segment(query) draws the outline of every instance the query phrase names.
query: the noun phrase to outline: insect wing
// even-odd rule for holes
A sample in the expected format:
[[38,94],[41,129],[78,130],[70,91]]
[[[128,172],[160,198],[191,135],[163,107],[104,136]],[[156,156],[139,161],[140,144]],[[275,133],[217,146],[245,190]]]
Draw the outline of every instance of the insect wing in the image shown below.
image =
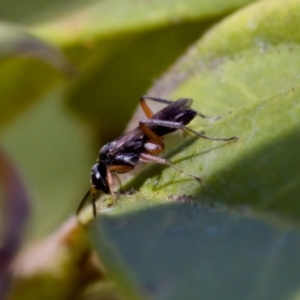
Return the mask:
[[[193,100],[189,98],[181,98],[173,102],[155,114],[153,116],[151,119],[162,120],[172,121],[174,117],[178,115],[178,113],[187,109],[192,105]],[[141,129],[138,127],[131,131],[122,135],[122,136],[113,141],[110,145],[109,150],[109,155],[114,155],[121,151],[125,148],[129,148],[140,138],[144,135]],[[150,129],[154,129],[157,125],[149,126]]]
[[119,152],[122,151],[123,148],[128,147],[135,142],[135,141],[143,136],[143,133],[139,127],[138,127],[124,134],[112,142],[109,148],[109,151],[108,151],[110,155],[114,155]]
[[172,121],[175,115],[176,117],[180,112],[185,110],[191,107],[193,100],[189,98],[181,98],[176,101],[175,101],[153,115],[153,116],[151,119],[161,120]]

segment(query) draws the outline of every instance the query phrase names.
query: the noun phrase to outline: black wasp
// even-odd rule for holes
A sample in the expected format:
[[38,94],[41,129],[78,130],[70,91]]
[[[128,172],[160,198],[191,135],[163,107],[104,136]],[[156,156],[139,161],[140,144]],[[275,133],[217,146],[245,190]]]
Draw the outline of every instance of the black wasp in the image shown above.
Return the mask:
[[[223,141],[230,141],[236,139],[236,137],[226,138],[216,138],[208,137],[185,126],[188,124],[198,115],[205,118],[205,116],[192,109],[191,106],[193,101],[189,98],[181,98],[176,101],[172,101],[154,97],[144,96],[140,98],[140,104],[145,114],[148,119],[140,121],[138,127],[129,132],[122,135],[113,141],[103,146],[100,150],[97,162],[91,169],[90,176],[91,187],[81,202],[76,213],[78,214],[91,194],[92,198],[93,210],[94,217],[96,214],[96,194],[101,191],[112,196],[112,204],[115,203],[116,196],[113,190],[113,173],[125,173],[130,171],[141,162],[152,162],[170,166],[180,172],[195,179],[199,180],[201,179],[184,171],[171,164],[168,160],[157,156],[165,147],[162,137],[179,129],[191,132],[200,137],[207,139]],[[145,101],[150,100],[166,104],[166,107],[154,114]]]

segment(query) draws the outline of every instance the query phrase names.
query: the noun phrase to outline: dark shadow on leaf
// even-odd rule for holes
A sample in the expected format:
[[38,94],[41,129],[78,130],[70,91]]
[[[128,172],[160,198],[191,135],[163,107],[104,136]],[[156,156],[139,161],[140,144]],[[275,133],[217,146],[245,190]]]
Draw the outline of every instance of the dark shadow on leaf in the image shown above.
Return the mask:
[[[111,270],[118,270],[120,259],[127,268],[118,271],[135,275],[145,295],[158,299],[237,299],[256,299],[290,299],[300,287],[300,262],[298,258],[300,241],[299,231],[289,226],[282,227],[239,214],[218,211],[192,203],[174,203],[145,207],[137,211],[125,214],[109,215],[103,215],[95,220],[91,226],[92,240],[96,250]],[[121,284],[128,284],[123,282],[117,282]]]
[[199,198],[210,198],[232,206],[244,205],[246,204],[253,208],[268,212],[274,212],[282,217],[290,219],[299,222],[300,218],[300,204],[299,200],[300,190],[300,162],[299,158],[300,148],[300,128],[296,127],[293,131],[285,134],[274,139],[243,156],[233,164],[222,170],[220,174],[216,174],[204,182],[196,193]]

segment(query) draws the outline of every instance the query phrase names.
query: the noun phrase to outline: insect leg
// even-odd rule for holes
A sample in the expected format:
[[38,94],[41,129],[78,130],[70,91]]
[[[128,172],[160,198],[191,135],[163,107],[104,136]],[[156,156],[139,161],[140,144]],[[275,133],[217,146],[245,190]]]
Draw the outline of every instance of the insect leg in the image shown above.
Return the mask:
[[199,181],[201,181],[201,178],[198,177],[188,173],[178,168],[174,165],[171,163],[166,159],[159,157],[154,156],[150,154],[143,153],[141,154],[140,155],[140,161],[143,162],[152,162],[169,166],[173,168],[181,173],[182,173]]
[[108,172],[109,170],[112,174],[113,172],[120,173],[125,173],[130,171],[134,168],[132,166],[124,165],[112,165],[108,167]]
[[196,135],[205,139],[211,140],[226,141],[230,141],[237,140],[237,137],[223,138],[219,138],[209,137],[200,133],[197,132],[187,127],[183,127],[183,130],[189,131]]
[[[197,111],[197,115],[203,118],[209,119],[213,121],[219,120],[223,118],[224,116],[208,116],[201,113]],[[231,111],[225,115],[226,116],[232,113]]]
[[165,145],[163,141],[163,138],[159,136],[150,129],[145,123],[145,121],[140,121],[139,125],[144,134],[149,138],[149,142],[148,140],[144,145],[144,148],[149,152],[155,154],[157,154],[163,151],[165,147]]
[[151,125],[156,125],[168,128],[181,129],[185,126],[182,123],[178,122],[170,121],[155,119],[150,119],[148,120],[144,120],[140,121],[140,124]]
[[146,98],[142,97],[140,99],[140,104],[144,112],[147,117],[147,118],[151,118],[153,116],[153,112],[152,111],[149,107],[145,101],[145,99]]
[[157,102],[166,104],[170,104],[174,102],[174,101],[161,98],[148,96],[146,95],[143,96],[139,99],[142,100],[149,100]]
[[97,192],[92,186],[85,195],[83,199],[81,201],[77,209],[76,214],[76,215],[80,215],[79,214],[84,207],[88,200],[91,195],[92,199],[93,214],[95,218],[97,212],[96,205],[96,194]]
[[115,204],[116,200],[116,196],[114,191],[113,190],[113,178],[112,174],[113,172],[120,173],[124,173],[128,172],[133,169],[133,167],[125,165],[112,165],[107,168],[107,180],[110,193],[112,197],[112,202],[107,206],[111,206]]
[[163,138],[158,135],[150,129],[147,125],[154,125],[152,124],[169,128],[179,129],[183,128],[183,127],[182,123],[169,121],[153,119],[148,119],[150,120],[144,120],[139,122],[139,126],[140,128],[143,132],[149,139],[144,145],[144,146],[148,153],[157,154],[163,151],[165,147],[163,140]]
[[140,98],[140,104],[144,112],[147,117],[147,118],[151,118],[154,114],[145,101],[146,99],[166,104],[170,104],[174,102],[173,101],[164,99],[158,98],[147,96],[143,96],[141,97]]
[[223,118],[224,117],[218,116],[208,116],[201,113],[197,111],[197,115],[203,118],[214,120],[218,120]]
[[117,173],[114,174],[114,175],[118,182],[119,188],[121,192],[122,194],[123,192],[123,188],[121,180]]
[[[230,141],[237,140],[238,138],[234,136],[235,137],[225,138],[219,138],[209,137],[198,132],[197,132],[190,128],[183,125],[182,123],[169,121],[161,120],[152,119],[148,120],[140,121],[140,128],[141,126],[141,124],[148,125],[156,124],[157,125],[166,127],[171,128],[181,129],[184,130],[189,131],[200,137],[204,138],[205,139],[223,141]],[[148,130],[149,131],[150,131],[155,135],[156,135],[151,129],[146,126]],[[141,128],[144,132],[149,138],[151,138],[145,131],[143,128]]]
[[114,205],[116,200],[116,196],[113,190],[113,179],[112,174],[109,170],[108,168],[107,171],[107,180],[110,193],[112,197],[112,202],[108,205],[110,206]]

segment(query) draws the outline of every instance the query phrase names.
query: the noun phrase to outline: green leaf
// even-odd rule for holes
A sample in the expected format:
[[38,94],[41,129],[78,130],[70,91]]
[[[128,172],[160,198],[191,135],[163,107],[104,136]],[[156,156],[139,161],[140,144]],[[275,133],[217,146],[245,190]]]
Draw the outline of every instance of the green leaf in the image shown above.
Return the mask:
[[300,236],[298,231],[285,226],[275,226],[253,218],[240,215],[218,212],[187,203],[185,204],[171,203],[143,210],[136,213],[111,217],[101,216],[92,227],[92,238],[97,251],[104,260],[111,276],[119,281],[120,288],[124,294],[134,299],[132,295],[127,292],[130,287],[137,285],[136,293],[144,293],[144,299],[202,299],[292,299],[299,287],[300,263],[299,258]]
[[[139,192],[146,198],[151,197],[154,191],[156,198],[166,199],[172,195],[182,195],[195,197],[203,202],[220,202],[228,204],[245,204],[268,211],[272,210],[290,218],[300,219],[300,209],[297,199],[300,192],[299,178],[300,174],[300,165],[297,158],[300,149],[298,143],[300,126],[299,122],[300,114],[300,91],[297,89],[256,102],[216,122],[204,131],[207,135],[213,137],[225,137],[236,136],[240,138],[236,141],[229,143],[192,138],[181,145],[168,155],[177,167],[202,178],[201,184],[170,168],[166,169],[158,176],[150,176],[148,168],[135,179],[131,185],[136,188],[145,182]],[[131,203],[133,199],[125,198],[121,203]],[[159,168],[155,167],[156,173]]]
[[168,98],[190,97],[195,99],[193,107],[208,115],[221,115],[225,117],[208,125],[203,121],[195,121],[191,126],[198,130],[203,129],[206,135],[213,137],[239,136],[237,141],[229,143],[201,139],[193,137],[184,141],[165,155],[179,168],[202,178],[201,184],[171,168],[151,167],[139,173],[126,187],[137,189],[137,194],[120,198],[116,206],[110,209],[105,209],[107,202],[98,203],[102,214],[92,225],[91,236],[98,253],[106,263],[112,277],[116,279],[124,293],[131,288],[138,294],[160,299],[295,299],[299,293],[299,224],[300,209],[298,198],[300,187],[299,139],[300,135],[299,36],[290,32],[291,21],[297,33],[300,28],[300,2],[293,0],[284,2],[280,1],[260,1],[234,14],[219,24],[199,41],[150,91],[150,95]]
[[[247,0],[209,1],[156,1],[146,2],[113,0],[115,1],[87,1],[85,5],[63,1],[59,4],[54,2],[52,9],[47,6],[48,17],[41,22],[32,21],[31,32],[63,47],[70,58],[80,69],[78,78],[71,87],[69,93],[69,105],[78,115],[82,116],[97,125],[102,141],[106,141],[114,137],[122,131],[134,108],[138,104],[138,99],[160,74],[176,60],[181,53],[218,19],[232,11],[252,1]],[[69,8],[69,14],[65,13],[65,8]],[[51,18],[50,10],[54,11]],[[41,16],[46,15],[41,11]],[[110,128],[109,133],[105,128]]]
[[[63,44],[87,41],[87,38],[100,37],[107,37],[117,35],[123,35],[130,32],[143,31],[162,27],[170,24],[183,23],[189,21],[209,19],[224,15],[253,1],[249,0],[230,0],[224,1],[220,0],[206,1],[188,0],[183,2],[178,0],[164,2],[157,0],[149,2],[144,2],[132,0],[122,1],[123,0],[86,1],[84,5],[75,1],[64,0],[59,2],[52,1],[52,7],[49,9],[49,4],[41,9],[39,15],[43,17],[44,19],[33,27],[33,31],[56,41],[58,40]],[[45,12],[43,10],[47,11],[48,17],[45,18]],[[65,14],[67,9],[70,14]],[[32,21],[33,25],[36,22]]]
[[71,115],[67,113],[63,104],[62,90],[56,90],[39,101],[35,106],[28,109],[26,114],[20,116],[1,132],[1,145],[12,158],[19,171],[22,175],[30,196],[31,208],[27,237],[34,238],[41,237],[53,230],[68,217],[71,213],[75,212],[77,204],[85,190],[89,187],[88,176],[93,157],[91,151],[92,147],[91,134],[81,126]]
[[58,49],[29,34],[23,30],[15,26],[9,25],[5,23],[0,23],[0,127],[13,117],[35,101],[59,80],[61,76],[57,71],[57,69],[65,74],[69,74],[72,70],[71,66],[65,59]]

